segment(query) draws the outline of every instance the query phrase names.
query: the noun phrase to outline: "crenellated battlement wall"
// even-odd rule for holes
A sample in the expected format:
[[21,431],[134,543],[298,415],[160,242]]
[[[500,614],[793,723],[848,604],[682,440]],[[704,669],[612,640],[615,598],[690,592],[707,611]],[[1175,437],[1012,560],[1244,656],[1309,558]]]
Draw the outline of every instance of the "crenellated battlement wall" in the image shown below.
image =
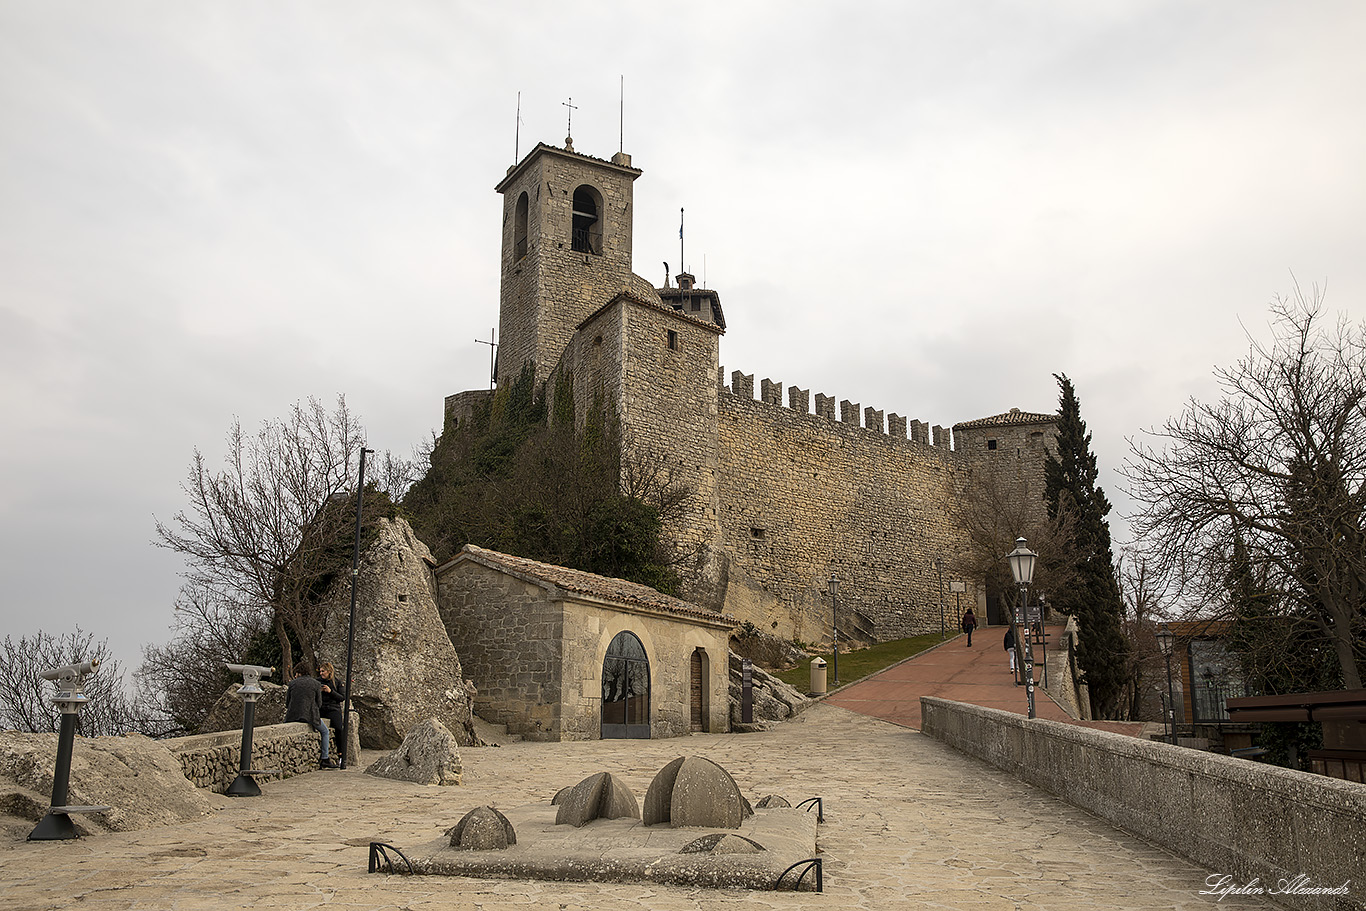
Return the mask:
[[[844,400],[839,401],[837,415],[835,398],[821,393],[815,393],[815,414],[831,422],[859,427],[874,433],[927,446],[931,445],[945,450],[952,449],[952,435],[949,429],[892,413],[884,415],[884,411],[869,406],[861,409],[860,403]],[[754,399],[754,375],[745,374],[738,370],[732,371],[729,386],[725,384],[725,371],[723,367],[718,370],[718,392],[750,400]],[[761,380],[759,402],[783,408],[783,383],[767,378]],[[787,409],[803,414],[810,414],[810,391],[789,385]]]
[[[776,634],[809,642],[829,642],[833,622],[828,580],[833,573],[840,579],[839,615],[843,642],[856,624],[855,610],[873,620],[872,639],[887,640],[939,628],[941,603],[937,558],[951,567],[969,546],[959,512],[970,476],[944,428],[820,393],[812,397],[809,390],[788,386],[785,404],[783,383],[763,378],[756,400],[754,377],[735,370],[726,386],[724,372],[718,368],[716,390],[719,463],[714,477],[715,521],[720,537],[722,577],[715,581],[727,613]],[[977,582],[969,578],[965,604],[977,604]],[[945,617],[949,630],[956,626],[956,617]]]

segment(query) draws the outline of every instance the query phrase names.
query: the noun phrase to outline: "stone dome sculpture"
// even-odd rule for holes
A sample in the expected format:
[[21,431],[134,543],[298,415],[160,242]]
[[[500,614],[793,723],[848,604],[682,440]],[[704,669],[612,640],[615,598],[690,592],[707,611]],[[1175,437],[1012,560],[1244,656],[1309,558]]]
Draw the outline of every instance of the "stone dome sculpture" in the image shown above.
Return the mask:
[[694,756],[675,759],[658,772],[646,793],[643,820],[645,825],[667,824],[672,827],[738,828],[746,817],[753,815],[753,810],[728,771],[711,760]]
[[608,773],[600,772],[586,778],[566,792],[560,791],[552,802],[558,806],[556,825],[569,825],[580,827],[595,819],[640,818],[641,812],[636,799],[627,786]]
[[515,832],[511,823],[500,811],[488,806],[481,806],[470,811],[449,831],[451,847],[469,850],[501,850],[516,844]]

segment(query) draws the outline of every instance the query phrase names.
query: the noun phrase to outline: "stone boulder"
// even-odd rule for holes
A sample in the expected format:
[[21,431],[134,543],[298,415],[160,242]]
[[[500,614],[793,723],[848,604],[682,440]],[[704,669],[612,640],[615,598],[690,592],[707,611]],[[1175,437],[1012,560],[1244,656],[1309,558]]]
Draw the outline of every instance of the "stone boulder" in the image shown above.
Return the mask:
[[434,717],[411,727],[399,748],[383,756],[366,769],[367,774],[397,780],[438,785],[461,785],[463,768],[457,741],[448,728]]
[[[122,737],[75,738],[68,790],[69,806],[110,806],[108,811],[96,814],[77,814],[70,817],[81,835],[107,831],[126,831],[196,820],[212,811],[208,797],[193,786],[184,775],[180,761],[162,743],[142,735],[134,734]],[[28,830],[47,813],[51,800],[58,734],[0,733],[0,813],[26,821]]]
[[[783,721],[796,715],[812,704],[813,700],[779,679],[767,673],[757,666],[752,666],[754,730],[766,729],[771,722]],[[729,660],[729,694],[731,729],[736,732],[750,729],[742,725],[742,658],[732,651]]]
[[[243,700],[238,694],[242,684],[236,683],[229,687],[215,703],[199,729],[199,733],[210,733],[224,731],[241,730],[243,719]],[[259,684],[264,692],[257,700],[254,718],[254,727],[284,723],[288,686],[263,680]]]
[[[472,722],[472,683],[463,679],[461,663],[436,606],[431,554],[404,519],[380,519],[377,539],[363,552],[357,583],[352,703],[361,716],[361,746],[373,749],[395,749],[414,725],[434,716],[465,746],[479,744]],[[340,576],[324,595],[328,616],[318,655],[340,667],[345,664],[351,585],[349,576]]]

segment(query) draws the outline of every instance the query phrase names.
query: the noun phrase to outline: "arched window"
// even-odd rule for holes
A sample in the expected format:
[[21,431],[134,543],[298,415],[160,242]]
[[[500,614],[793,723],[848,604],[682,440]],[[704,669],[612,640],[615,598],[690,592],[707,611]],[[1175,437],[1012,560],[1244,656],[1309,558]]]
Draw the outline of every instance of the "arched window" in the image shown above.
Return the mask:
[[602,250],[602,199],[598,191],[588,185],[582,185],[575,190],[573,196],[572,249],[577,252],[589,253],[601,255]]
[[519,260],[527,254],[527,243],[529,212],[529,196],[524,192],[519,197],[516,203],[514,218],[514,259]]
[[650,673],[649,662],[642,644],[634,634],[624,631],[617,634],[610,643],[603,664],[602,683],[601,738],[633,738],[648,739],[650,735]]

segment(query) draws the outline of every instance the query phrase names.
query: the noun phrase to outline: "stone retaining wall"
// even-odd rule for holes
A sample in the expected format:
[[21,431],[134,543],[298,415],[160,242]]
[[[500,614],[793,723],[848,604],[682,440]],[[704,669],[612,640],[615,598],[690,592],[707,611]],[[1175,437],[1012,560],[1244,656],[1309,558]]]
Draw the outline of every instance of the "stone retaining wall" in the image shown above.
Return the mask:
[[[1256,881],[1268,896],[1291,907],[1327,911],[1362,911],[1366,900],[1366,785],[1349,782],[1155,742],[929,697],[922,697],[922,732],[972,756],[977,757],[1137,835],[1183,855],[1242,886]],[[1337,887],[1350,880],[1347,896],[1272,894],[1282,880],[1290,883],[1302,875],[1319,887]]]
[[[224,793],[237,776],[240,768],[241,730],[233,732],[220,732],[170,739],[161,742],[179,759],[186,778],[197,787]],[[279,769],[282,778],[317,770],[319,766],[319,734],[305,722],[259,726],[253,729],[252,769]],[[331,741],[330,755],[336,756],[334,736]],[[271,777],[258,777],[258,781],[270,781]]]

